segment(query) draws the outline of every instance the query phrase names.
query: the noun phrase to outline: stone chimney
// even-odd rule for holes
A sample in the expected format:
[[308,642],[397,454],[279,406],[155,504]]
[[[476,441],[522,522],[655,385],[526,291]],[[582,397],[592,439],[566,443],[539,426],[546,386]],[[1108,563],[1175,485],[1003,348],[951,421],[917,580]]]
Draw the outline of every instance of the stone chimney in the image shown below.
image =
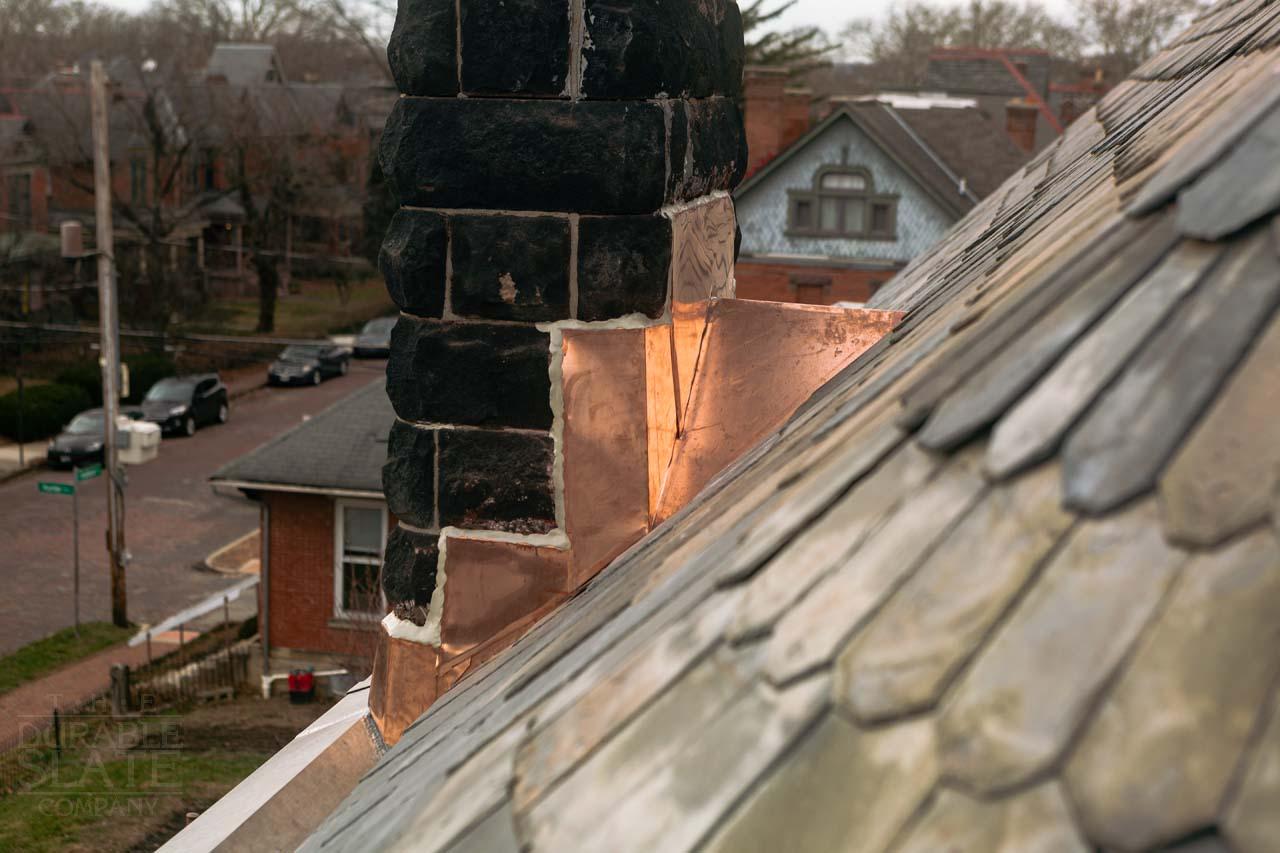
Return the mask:
[[[439,694],[515,639],[690,497],[739,453],[784,421],[815,387],[890,329],[897,316],[881,312],[789,312],[765,303],[738,303],[732,298],[735,222],[730,192],[747,168],[746,140],[735,96],[741,80],[743,47],[739,9],[730,1],[619,5],[592,0],[402,0],[388,52],[401,97],[388,120],[380,152],[384,171],[400,205],[385,238],[379,265],[402,316],[393,334],[386,387],[398,417],[390,436],[383,491],[398,523],[389,540],[382,579],[390,612],[375,661],[370,707],[385,739],[392,742]],[[741,391],[736,409],[726,390]]]

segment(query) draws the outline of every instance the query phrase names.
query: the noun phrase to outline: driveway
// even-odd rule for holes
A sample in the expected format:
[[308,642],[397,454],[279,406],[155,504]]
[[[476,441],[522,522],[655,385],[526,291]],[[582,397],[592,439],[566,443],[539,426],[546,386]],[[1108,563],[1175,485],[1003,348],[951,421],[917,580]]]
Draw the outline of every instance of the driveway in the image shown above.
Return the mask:
[[[218,467],[251,450],[363,386],[384,379],[385,361],[353,361],[350,373],[316,387],[266,388],[232,401],[229,424],[204,428],[191,438],[164,438],[158,460],[128,470],[126,497],[126,535],[132,561],[126,572],[130,621],[154,623],[230,583],[227,577],[193,568],[208,554],[258,526],[258,505],[244,498],[215,495],[205,480]],[[38,493],[37,481],[71,482],[71,472],[37,469],[0,485],[0,649],[1,655],[72,624],[72,498]],[[106,512],[103,476],[80,486],[81,620],[110,620],[110,589],[105,547]]]

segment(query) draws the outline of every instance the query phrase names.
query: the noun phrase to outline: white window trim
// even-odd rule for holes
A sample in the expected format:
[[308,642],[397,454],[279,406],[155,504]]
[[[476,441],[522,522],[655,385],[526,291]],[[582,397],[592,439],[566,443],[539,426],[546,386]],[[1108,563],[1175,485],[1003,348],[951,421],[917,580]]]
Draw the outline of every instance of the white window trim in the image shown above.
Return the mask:
[[343,609],[343,557],[344,553],[343,530],[343,514],[346,507],[379,509],[381,518],[380,529],[381,533],[380,554],[385,557],[388,532],[387,506],[383,502],[366,500],[334,499],[333,538],[334,547],[333,564],[334,618],[349,621],[375,621],[381,618],[386,609],[385,593],[379,590],[383,614]]

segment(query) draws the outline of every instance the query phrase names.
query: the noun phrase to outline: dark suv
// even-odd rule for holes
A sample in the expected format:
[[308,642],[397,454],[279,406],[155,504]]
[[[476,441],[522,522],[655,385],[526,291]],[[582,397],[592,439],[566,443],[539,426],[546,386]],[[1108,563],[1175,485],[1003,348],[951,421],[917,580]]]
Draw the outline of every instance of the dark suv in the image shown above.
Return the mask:
[[162,379],[154,384],[143,399],[142,406],[145,419],[161,426],[164,432],[192,436],[200,425],[215,423],[225,423],[229,417],[228,392],[217,375],[212,373]]

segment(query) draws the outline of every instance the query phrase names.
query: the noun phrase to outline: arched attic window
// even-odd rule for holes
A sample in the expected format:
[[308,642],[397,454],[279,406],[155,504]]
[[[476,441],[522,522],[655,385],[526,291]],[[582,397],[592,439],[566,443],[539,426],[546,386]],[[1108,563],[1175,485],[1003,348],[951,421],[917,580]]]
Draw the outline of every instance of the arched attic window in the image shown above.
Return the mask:
[[810,189],[789,191],[788,235],[809,237],[840,237],[885,240],[896,240],[896,217],[897,195],[876,194],[872,177],[868,170],[857,167],[829,166],[816,171]]

